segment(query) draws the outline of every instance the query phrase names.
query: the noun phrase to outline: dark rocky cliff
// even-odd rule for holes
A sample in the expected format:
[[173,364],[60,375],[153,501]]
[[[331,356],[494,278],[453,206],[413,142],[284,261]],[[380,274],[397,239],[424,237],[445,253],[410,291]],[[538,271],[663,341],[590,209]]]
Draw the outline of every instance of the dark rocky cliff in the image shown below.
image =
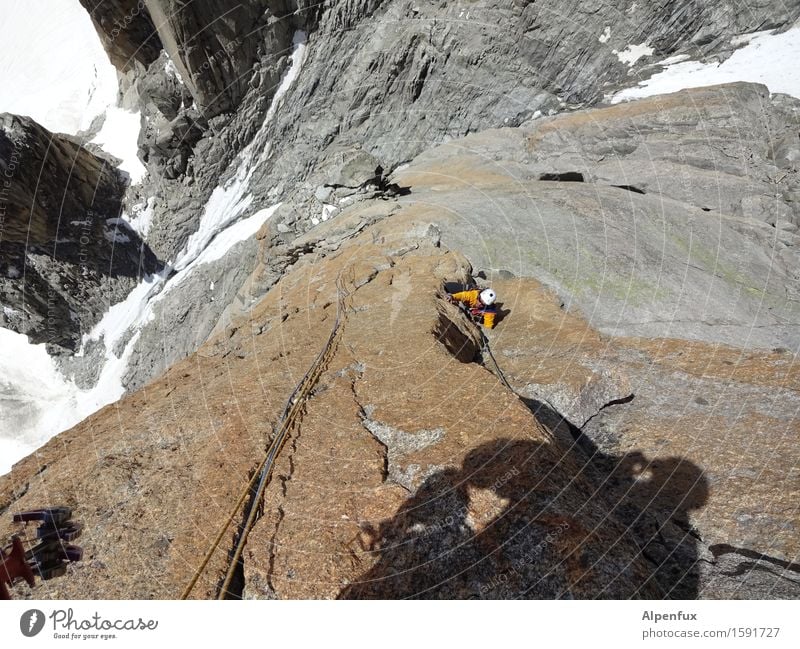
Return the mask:
[[118,172],[112,161],[92,154],[76,139],[49,132],[29,118],[0,114],[0,302],[6,309],[0,316],[2,326],[26,334],[33,343],[49,343],[52,352],[77,351],[81,338],[111,304],[123,298],[142,276],[155,271],[159,265],[152,252],[120,218],[127,178]]
[[113,65],[121,71],[131,70],[137,61],[146,67],[158,57],[163,46],[143,0],[117,0],[113,2],[102,0],[78,0],[90,15]]

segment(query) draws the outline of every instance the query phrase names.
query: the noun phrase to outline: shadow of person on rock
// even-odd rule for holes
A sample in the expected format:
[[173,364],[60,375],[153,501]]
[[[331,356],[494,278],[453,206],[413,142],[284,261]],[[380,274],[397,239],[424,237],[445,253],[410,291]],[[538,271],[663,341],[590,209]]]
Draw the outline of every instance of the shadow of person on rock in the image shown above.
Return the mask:
[[[561,446],[570,448],[583,459],[583,471],[614,503],[614,516],[628,527],[654,570],[653,578],[657,581],[665,596],[671,599],[693,599],[699,594],[699,565],[697,560],[699,535],[694,531],[689,518],[689,512],[703,507],[708,500],[709,492],[708,482],[701,468],[683,457],[673,457],[648,459],[642,452],[635,451],[619,456],[602,452],[590,437],[575,426],[548,404],[534,399],[520,398],[537,418],[554,432]],[[632,395],[619,402],[626,403],[634,399]]]
[[498,302],[494,304],[496,313],[494,323],[495,328],[511,313],[510,309],[504,308],[504,304],[502,302]]
[[617,501],[615,514],[622,523],[628,526],[642,548],[642,553],[655,568],[653,577],[660,585],[666,597],[673,599],[691,599],[696,597],[700,589],[697,556],[697,543],[700,539],[690,523],[689,512],[703,507],[708,500],[709,492],[708,482],[700,467],[680,456],[649,459],[639,452],[632,452],[621,457],[609,456],[603,457],[609,479],[613,486],[610,495]]
[[445,469],[430,476],[393,516],[368,532],[371,540],[366,549],[378,558],[374,566],[341,591],[338,598],[444,598],[510,599],[515,598],[659,598],[674,596],[662,584],[662,574],[667,568],[682,575],[681,584],[697,559],[686,547],[655,565],[653,549],[642,548],[629,526],[614,513],[618,508],[628,518],[654,498],[658,510],[668,509],[684,521],[688,509],[705,502],[702,489],[682,496],[664,488],[677,465],[685,480],[703,481],[700,470],[684,460],[671,458],[655,466],[647,462],[648,478],[642,478],[640,456],[619,463],[618,480],[646,483],[630,489],[630,498],[621,502],[607,496],[609,489],[581,470],[587,459],[551,444],[515,439],[495,439],[470,451],[459,469]]

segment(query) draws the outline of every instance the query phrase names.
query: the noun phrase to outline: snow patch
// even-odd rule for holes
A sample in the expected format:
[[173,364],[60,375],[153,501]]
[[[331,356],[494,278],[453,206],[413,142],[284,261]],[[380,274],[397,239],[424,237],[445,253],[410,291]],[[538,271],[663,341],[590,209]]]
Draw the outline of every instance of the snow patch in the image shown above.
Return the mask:
[[653,55],[654,49],[651,47],[646,45],[646,43],[642,43],[638,45],[629,44],[626,49],[620,52],[613,50],[612,51],[622,63],[627,63],[629,67],[634,65],[641,57]]
[[155,197],[149,197],[145,203],[140,203],[133,206],[133,215],[128,215],[127,213],[123,213],[122,217],[129,225],[145,241],[151,225],[154,215],[154,209],[156,200]]
[[321,220],[324,222],[331,218],[333,214],[338,208],[334,205],[328,204],[324,204],[322,209],[322,213]]
[[598,41],[601,43],[607,43],[611,36],[611,28],[610,26],[606,26],[604,32],[598,37]]
[[0,439],[0,475],[9,471],[13,463],[31,452],[47,441],[51,435],[50,431],[63,430],[78,422],[73,392],[58,372],[52,358],[46,353],[45,344],[31,345],[25,335],[0,328],[0,419],[5,430]]
[[270,120],[276,111],[279,103],[298,76],[303,64],[306,55],[307,35],[304,31],[296,31],[293,37],[292,63],[290,69],[284,76],[280,85],[273,98],[264,123]]
[[[800,27],[795,27],[781,34],[766,34],[762,32],[751,34],[745,46],[737,50],[721,64],[686,61],[671,64],[663,71],[642,82],[636,87],[623,90],[610,98],[613,103],[679,91],[683,89],[743,81],[766,84],[772,93],[784,93],[800,98],[800,68],[795,64],[800,57]],[[743,36],[738,36],[739,42],[745,42]]]
[[212,262],[221,258],[237,243],[250,238],[256,234],[263,225],[282,204],[278,204],[258,211],[252,215],[229,226],[214,237],[207,246],[192,262],[173,277],[169,284],[169,291],[181,283],[195,268]]
[[0,50],[0,86],[5,90],[0,96],[0,112],[28,116],[52,132],[76,136],[88,130],[96,118],[106,115],[100,131],[91,141],[121,161],[120,168],[129,174],[132,183],[140,182],[146,171],[136,154],[141,117],[117,107],[119,88],[116,68],[110,62],[88,13],[79,3],[60,0],[3,0],[3,46]]
[[173,61],[168,57],[167,58],[165,64],[165,72],[169,75],[176,79],[181,85],[185,85],[183,79]]
[[138,157],[138,138],[141,127],[141,117],[139,112],[132,112],[116,107],[110,107],[106,110],[105,119],[100,131],[91,141],[116,158],[121,160],[119,168],[129,174],[132,185],[140,182],[146,173],[146,169]]
[[653,65],[662,66],[667,66],[682,62],[687,60],[690,58],[688,54],[678,54],[663,60],[658,63]]
[[[306,43],[306,33],[298,30],[295,34],[293,41],[292,63],[276,92],[259,131],[253,139],[239,154],[236,159],[237,167],[235,174],[222,186],[214,189],[201,217],[198,229],[189,239],[185,250],[178,257],[174,265],[177,271],[185,268],[208,244],[218,231],[235,221],[251,205],[253,198],[251,194],[245,194],[255,170],[265,163],[271,150],[270,143],[267,139],[267,126],[274,115],[282,99],[299,73],[305,57]],[[253,161],[259,148],[258,157]]]
[[10,439],[0,438],[0,476],[10,472],[14,462],[30,454],[47,441],[46,439],[41,441],[41,443],[36,443],[21,441],[14,439]]
[[753,32],[751,33],[738,35],[733,37],[730,41],[731,45],[738,46],[745,45],[751,42],[755,38],[759,38],[765,36],[771,35],[773,30],[765,30],[763,31]]

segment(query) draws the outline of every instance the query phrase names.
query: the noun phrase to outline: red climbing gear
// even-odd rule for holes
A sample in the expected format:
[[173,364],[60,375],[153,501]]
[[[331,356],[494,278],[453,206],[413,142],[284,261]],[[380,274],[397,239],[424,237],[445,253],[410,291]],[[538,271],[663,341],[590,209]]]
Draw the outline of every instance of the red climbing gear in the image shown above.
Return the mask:
[[34,584],[34,575],[32,570],[26,561],[26,554],[21,539],[16,536],[12,538],[11,552],[7,554],[0,548],[0,599],[5,600],[11,599],[10,594],[5,584],[12,585],[17,578],[24,578],[31,588]]
[[65,574],[67,563],[81,560],[84,552],[80,547],[67,543],[80,536],[83,526],[79,523],[70,520],[73,511],[65,506],[21,512],[13,516],[14,523],[27,523],[40,520],[35,539],[28,539],[35,544],[29,551],[24,549],[23,539],[17,535],[13,536],[10,548],[0,549],[0,599],[11,599],[7,586],[12,586],[16,579],[23,578],[32,588],[35,583],[34,577],[38,575],[41,579],[46,580]]

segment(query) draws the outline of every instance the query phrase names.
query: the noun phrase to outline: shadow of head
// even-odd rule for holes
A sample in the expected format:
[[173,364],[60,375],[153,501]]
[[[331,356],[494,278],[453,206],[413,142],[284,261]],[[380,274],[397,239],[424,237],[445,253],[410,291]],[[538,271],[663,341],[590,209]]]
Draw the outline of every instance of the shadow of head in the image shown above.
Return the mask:
[[469,487],[491,490],[502,498],[508,498],[516,501],[530,495],[534,491],[541,492],[554,482],[553,470],[557,463],[550,445],[523,440],[499,439],[479,446],[468,453],[464,459],[462,467],[462,489]]
[[708,482],[701,468],[682,457],[670,457],[649,459],[640,452],[632,452],[621,457],[611,473],[620,483],[627,484],[630,501],[641,509],[659,509],[672,516],[703,507],[708,502],[709,490]]

